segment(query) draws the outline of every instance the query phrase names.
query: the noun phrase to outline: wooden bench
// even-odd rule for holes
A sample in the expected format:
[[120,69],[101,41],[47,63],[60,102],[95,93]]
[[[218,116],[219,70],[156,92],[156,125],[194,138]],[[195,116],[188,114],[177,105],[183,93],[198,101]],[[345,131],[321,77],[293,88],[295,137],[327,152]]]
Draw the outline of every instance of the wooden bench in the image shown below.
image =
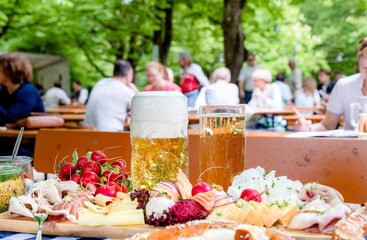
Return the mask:
[[[259,166],[263,167],[266,171],[277,170],[277,176],[285,175],[294,180],[299,180],[304,184],[311,181],[318,182],[335,188],[343,194],[346,202],[363,203],[367,200],[367,183],[366,179],[367,165],[367,141],[359,139],[306,138],[299,139],[282,137],[284,134],[254,131],[247,134],[246,143],[246,169]],[[42,129],[38,132],[34,159],[34,165],[37,171],[52,173],[56,155],[58,154],[57,160],[59,161],[66,156],[70,156],[66,160],[71,161],[71,155],[75,148],[82,154],[88,151],[99,150],[109,147],[120,146],[120,147],[104,150],[108,157],[121,156],[127,162],[129,170],[131,165],[130,161],[131,157],[130,136],[129,132],[106,132],[75,130],[64,130]],[[189,163],[190,181],[195,185],[199,175],[199,143],[200,139],[198,131],[189,130]]]
[[[54,166],[58,164],[64,157],[66,161],[72,161],[72,154],[75,148],[80,156],[84,155],[86,152],[106,149],[105,153],[109,158],[120,157],[126,161],[127,165],[127,171],[130,171],[131,161],[131,155],[130,132],[108,132],[81,130],[53,129],[42,129],[38,131],[36,139],[36,144],[34,156],[34,166],[37,171],[48,173],[55,173]],[[199,174],[199,164],[198,160],[199,152],[199,137],[189,137],[189,158],[191,161],[189,170],[190,172],[190,180],[195,183]],[[114,160],[109,161],[111,164]]]

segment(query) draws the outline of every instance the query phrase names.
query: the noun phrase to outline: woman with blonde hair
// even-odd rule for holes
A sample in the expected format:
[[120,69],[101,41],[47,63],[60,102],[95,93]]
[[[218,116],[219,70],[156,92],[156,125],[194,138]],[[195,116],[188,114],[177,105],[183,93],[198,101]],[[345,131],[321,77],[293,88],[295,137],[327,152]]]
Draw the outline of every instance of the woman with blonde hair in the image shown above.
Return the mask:
[[[316,106],[317,107],[321,106],[321,101],[320,96],[317,90],[317,84],[315,78],[311,77],[306,77],[303,82],[303,88],[296,91],[295,94],[295,106],[300,107],[312,107]],[[312,115],[313,111],[308,113],[304,115]]]
[[254,84],[255,88],[253,92],[252,97],[249,103],[250,106],[256,108],[265,108],[269,109],[278,110],[282,109],[282,101],[280,89],[278,85],[273,83],[273,84],[269,83],[272,81],[272,75],[269,70],[263,69],[257,69],[252,73],[252,77],[254,80]]
[[166,69],[166,67],[162,64],[158,62],[153,61],[147,64],[146,70],[147,78],[150,83],[150,84],[145,87],[144,87],[143,91],[177,91],[181,92],[181,88],[176,84],[168,80],[168,75]]

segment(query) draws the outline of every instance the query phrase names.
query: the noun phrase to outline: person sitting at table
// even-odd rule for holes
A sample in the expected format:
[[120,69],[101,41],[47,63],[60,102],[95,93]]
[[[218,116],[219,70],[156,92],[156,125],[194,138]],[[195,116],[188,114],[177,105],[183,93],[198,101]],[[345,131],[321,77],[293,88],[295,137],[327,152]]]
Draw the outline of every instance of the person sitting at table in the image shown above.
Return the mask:
[[[309,76],[311,77],[306,77],[303,82],[303,88],[301,89],[296,90],[295,95],[295,106],[298,107],[310,107],[308,108],[316,107],[320,107],[321,105],[321,101],[320,96],[317,90],[317,85],[316,81],[313,77]],[[302,113],[302,115],[312,115],[313,111],[305,113]]]
[[235,84],[231,83],[231,74],[229,69],[225,67],[220,67],[214,71],[211,77],[211,84],[202,88],[200,91],[199,95],[195,104],[196,109],[203,105],[234,105],[239,104],[239,87]]
[[128,113],[131,107],[131,101],[137,90],[136,86],[132,83],[133,77],[133,68],[129,62],[122,60],[117,60],[114,67],[113,77],[103,79],[98,81],[94,86],[90,94],[86,109],[85,119],[83,123],[84,126],[93,126],[102,131],[124,131],[124,124],[128,125],[129,123]]
[[351,122],[351,109],[350,107],[352,103],[358,102],[358,98],[362,96],[367,96],[367,36],[362,40],[360,42],[357,54],[360,72],[351,76],[340,79],[336,84],[330,96],[325,117],[321,122],[313,124],[310,120],[308,121],[303,118],[297,120],[294,127],[295,131],[322,131],[335,129],[340,119],[340,116],[343,115],[344,123],[344,129],[349,130],[353,130]]
[[21,118],[32,112],[44,112],[44,106],[40,95],[36,87],[31,83],[33,79],[32,67],[29,61],[23,54],[15,53],[8,53],[0,56],[0,85],[2,86],[0,90],[0,125],[4,126],[7,123],[14,123]]
[[[0,125],[2,126],[8,123],[15,123],[17,120],[22,118],[32,112],[45,112],[42,100],[38,90],[32,83],[33,77],[32,67],[29,61],[23,54],[15,53],[8,53],[0,56],[0,83],[1,87],[0,92]],[[14,144],[15,141],[11,141],[7,138],[0,138],[0,155],[11,155]],[[33,156],[34,148],[34,142],[30,141],[25,143],[21,143],[18,154],[20,156]]]
[[54,83],[54,86],[47,90],[46,94],[45,95],[45,108],[48,109],[59,107],[61,105],[70,105],[71,101],[69,97],[68,97],[66,93],[62,88],[62,84],[61,80],[59,80]]
[[265,108],[275,110],[282,110],[282,101],[280,89],[278,85],[273,83],[273,84],[270,83],[272,79],[272,75],[269,70],[263,69],[258,69],[253,72],[252,77],[254,80],[254,84],[255,88],[249,105],[254,108]]
[[177,91],[182,92],[181,87],[176,84],[175,83],[168,80],[168,74],[164,65],[158,62],[153,61],[147,64],[146,70],[147,78],[150,83],[150,84],[143,88],[143,91]]
[[325,69],[320,69],[318,72],[318,79],[320,83],[317,87],[318,90],[323,102],[326,103],[328,102],[330,94],[334,86],[334,84],[331,80],[331,73],[329,70]]
[[286,77],[285,73],[278,73],[276,76],[276,80],[274,83],[278,85],[280,89],[281,92],[282,102],[283,107],[287,106],[292,104],[292,94],[289,85],[285,83]]
[[74,91],[74,99],[73,97],[74,104],[86,104],[88,97],[88,90],[82,87],[81,82],[77,80],[75,81],[73,81],[72,87]]

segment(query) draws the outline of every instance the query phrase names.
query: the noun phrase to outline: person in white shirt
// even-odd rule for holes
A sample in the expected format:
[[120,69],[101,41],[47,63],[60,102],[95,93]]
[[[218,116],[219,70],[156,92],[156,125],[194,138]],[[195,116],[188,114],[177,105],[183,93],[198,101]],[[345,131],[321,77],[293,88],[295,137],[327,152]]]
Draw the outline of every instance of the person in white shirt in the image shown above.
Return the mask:
[[239,103],[239,90],[236,84],[230,83],[231,79],[231,74],[229,69],[225,67],[220,67],[213,72],[211,79],[212,79],[211,84],[201,89],[200,93],[195,104],[195,108],[198,108],[203,105],[235,105]]
[[73,81],[73,82],[72,86],[75,93],[74,100],[73,98],[75,104],[86,104],[88,97],[88,90],[82,87],[80,81]]
[[367,35],[360,43],[357,55],[358,56],[359,68],[360,73],[347,77],[341,79],[337,82],[330,95],[326,113],[324,118],[321,122],[313,124],[303,118],[298,119],[294,127],[295,131],[322,131],[335,129],[340,119],[341,115],[343,115],[344,123],[344,129],[349,130],[353,130],[351,123],[351,110],[350,105],[353,103],[358,102],[358,98],[362,96],[367,96]]
[[124,123],[127,123],[128,119],[128,113],[131,107],[131,101],[137,90],[135,86],[132,82],[133,78],[133,70],[131,65],[129,62],[122,60],[118,60],[115,64],[113,78],[106,78],[99,81],[95,84],[91,92],[87,105],[85,119],[83,125],[86,126],[93,126],[102,131],[124,131]]
[[[304,80],[303,84],[303,88],[301,89],[296,90],[295,95],[295,106],[300,107],[320,107],[321,105],[321,99],[319,93],[317,89],[317,85],[316,80],[312,77],[306,77]],[[305,113],[301,113],[304,115],[312,115],[313,111]]]
[[301,71],[300,71],[296,65],[296,61],[294,59],[290,59],[288,64],[291,69],[291,73],[288,79],[289,81],[289,83],[288,83],[291,89],[293,96],[295,92],[295,91],[301,88],[302,88],[302,80],[303,80]]
[[265,69],[258,69],[253,72],[252,77],[254,80],[254,84],[255,88],[253,92],[251,101],[249,103],[250,106],[254,108],[265,108],[275,110],[282,110],[282,101],[280,89],[277,84],[270,84],[272,77],[271,73]]
[[256,58],[257,57],[253,54],[249,54],[247,57],[248,66],[244,67],[241,68],[238,78],[238,82],[240,98],[247,104],[251,100],[253,91],[254,89],[254,80],[252,77],[252,73],[256,70],[261,68],[260,66],[255,64]]
[[48,109],[59,107],[59,105],[70,105],[71,101],[69,97],[67,96],[66,92],[62,89],[62,85],[61,81],[56,81],[54,84],[54,86],[47,90],[46,94],[45,95],[45,108]]

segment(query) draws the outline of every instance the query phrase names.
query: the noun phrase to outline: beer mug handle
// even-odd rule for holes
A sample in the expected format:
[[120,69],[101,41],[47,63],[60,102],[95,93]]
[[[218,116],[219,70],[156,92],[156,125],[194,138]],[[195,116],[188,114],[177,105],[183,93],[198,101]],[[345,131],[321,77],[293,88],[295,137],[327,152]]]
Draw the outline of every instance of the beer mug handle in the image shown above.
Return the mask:
[[351,109],[351,126],[352,124],[353,128],[358,129],[358,123],[359,113],[361,109],[361,104],[359,103],[352,103],[350,107]]

